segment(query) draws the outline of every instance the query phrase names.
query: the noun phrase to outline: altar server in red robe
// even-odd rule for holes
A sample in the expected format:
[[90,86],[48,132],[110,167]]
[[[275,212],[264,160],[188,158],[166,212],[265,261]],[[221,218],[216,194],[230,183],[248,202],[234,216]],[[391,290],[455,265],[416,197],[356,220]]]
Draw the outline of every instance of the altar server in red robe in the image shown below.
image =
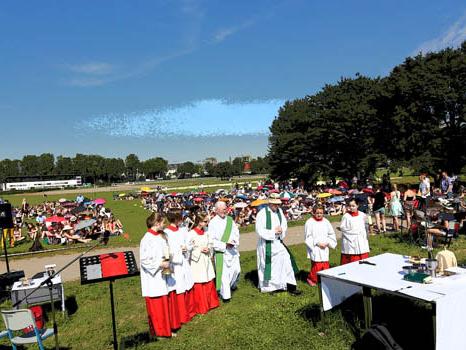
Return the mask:
[[347,211],[343,216],[340,224],[340,228],[342,233],[342,241],[341,264],[345,264],[356,261],[368,258],[369,254],[368,230],[367,223],[366,214],[358,210],[358,204],[354,198],[350,200],[350,201],[347,207]]
[[149,322],[150,332],[152,336],[163,337],[171,337],[175,335],[174,331],[180,328],[176,307],[171,300],[169,293],[174,293],[175,281],[172,275],[173,268],[170,259],[170,250],[167,237],[163,230],[165,226],[165,217],[161,214],[154,213],[147,218],[146,222],[148,230],[143,237],[140,244],[140,272],[142,295],[145,299]]
[[335,249],[337,242],[335,232],[331,224],[324,216],[324,209],[322,205],[316,205],[313,209],[313,216],[306,221],[304,230],[305,236],[305,242],[307,249],[307,254],[311,261],[311,269],[308,276],[307,281],[309,285],[313,286],[317,284],[317,272],[323,270],[330,268],[329,263],[329,248]]

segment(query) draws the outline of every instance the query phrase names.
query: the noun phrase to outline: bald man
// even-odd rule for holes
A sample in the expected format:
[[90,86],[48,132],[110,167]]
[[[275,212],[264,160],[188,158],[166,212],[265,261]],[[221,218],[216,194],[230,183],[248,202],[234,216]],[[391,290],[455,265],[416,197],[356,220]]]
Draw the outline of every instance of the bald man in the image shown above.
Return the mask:
[[236,289],[240,274],[240,264],[238,246],[239,248],[239,232],[238,228],[231,217],[227,215],[227,208],[226,203],[222,201],[218,201],[215,205],[215,211],[216,215],[210,222],[208,228],[208,232],[213,241],[213,247],[215,251],[216,279],[216,288],[224,302],[228,302],[231,298],[231,290]]

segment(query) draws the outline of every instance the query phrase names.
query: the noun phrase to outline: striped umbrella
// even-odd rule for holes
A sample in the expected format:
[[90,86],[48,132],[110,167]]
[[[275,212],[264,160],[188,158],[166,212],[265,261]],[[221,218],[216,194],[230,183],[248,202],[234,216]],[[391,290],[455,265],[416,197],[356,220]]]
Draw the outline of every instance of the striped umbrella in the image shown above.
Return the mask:
[[280,194],[280,199],[287,200],[288,200],[295,197],[295,195],[291,192],[286,191],[281,193]]

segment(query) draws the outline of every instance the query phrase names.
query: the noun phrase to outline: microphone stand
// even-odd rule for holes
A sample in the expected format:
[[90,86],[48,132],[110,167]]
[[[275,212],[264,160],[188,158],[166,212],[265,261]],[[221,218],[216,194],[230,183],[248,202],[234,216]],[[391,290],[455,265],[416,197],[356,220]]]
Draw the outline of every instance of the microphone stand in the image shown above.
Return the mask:
[[59,350],[58,333],[58,329],[55,316],[55,310],[53,298],[53,284],[52,279],[54,278],[86,254],[94,249],[100,245],[101,245],[102,241],[100,239],[98,242],[91,246],[86,250],[82,253],[73,259],[57,271],[52,274],[49,274],[49,276],[23,298],[15,303],[12,308],[16,308],[19,305],[25,300],[26,300],[33,294],[38,290],[45,285],[47,285],[49,292],[51,306],[53,327],[54,333],[55,345],[55,349]]

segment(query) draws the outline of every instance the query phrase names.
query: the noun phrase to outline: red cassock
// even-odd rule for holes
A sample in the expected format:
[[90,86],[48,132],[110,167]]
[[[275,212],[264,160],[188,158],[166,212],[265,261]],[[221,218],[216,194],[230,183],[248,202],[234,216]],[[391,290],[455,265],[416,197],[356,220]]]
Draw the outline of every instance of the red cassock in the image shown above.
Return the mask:
[[194,292],[194,288],[191,288],[191,289],[185,292],[185,300],[187,313],[190,320],[197,314],[195,298]]
[[145,297],[147,313],[148,313],[148,317],[150,332],[151,336],[167,337],[171,337],[172,332],[170,322],[168,300],[168,296],[166,295],[156,297]]
[[178,307],[178,300],[177,295],[174,291],[166,295],[158,297],[145,297],[147,311],[151,336],[166,337],[171,337],[172,332],[181,328],[181,316]]
[[324,262],[317,262],[311,261],[311,269],[309,273],[308,278],[309,279],[314,283],[317,284],[317,272],[331,268],[328,261]]
[[187,299],[187,292],[184,293],[176,294],[175,295],[175,301],[179,316],[179,321],[183,324],[188,323],[192,318],[192,317],[189,311],[189,305]]
[[369,253],[365,253],[361,254],[341,254],[341,260],[340,264],[342,265],[357,261],[369,258]]
[[215,286],[214,280],[204,283],[195,283],[192,290],[193,292],[195,303],[196,308],[196,312],[200,314],[205,314],[211,309],[215,308],[219,306],[219,301],[217,293]]

